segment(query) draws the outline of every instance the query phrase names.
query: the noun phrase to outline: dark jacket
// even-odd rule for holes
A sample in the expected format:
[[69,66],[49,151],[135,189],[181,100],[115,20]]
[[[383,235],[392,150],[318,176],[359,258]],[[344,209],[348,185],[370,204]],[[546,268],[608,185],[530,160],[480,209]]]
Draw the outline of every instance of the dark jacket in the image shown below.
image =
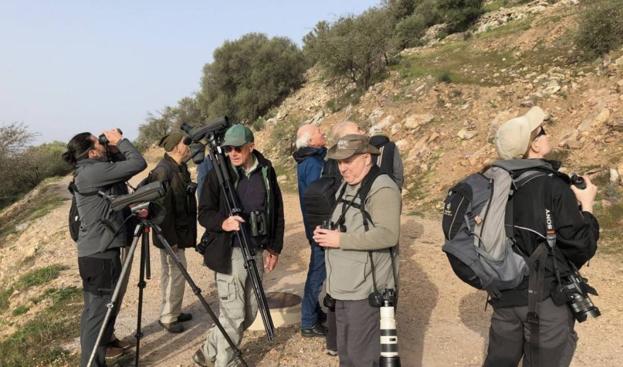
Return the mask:
[[111,162],[102,160],[86,159],[78,161],[75,174],[76,202],[81,224],[77,243],[79,257],[96,255],[106,250],[126,246],[128,243],[127,232],[124,228],[124,214],[120,212],[111,212],[110,207],[110,201],[100,195],[88,195],[102,191],[109,195],[119,195],[127,193],[125,182],[133,176],[145,169],[147,165],[140,153],[126,138],[118,143],[117,148],[126,160]]
[[311,243],[313,240],[313,230],[305,218],[305,210],[303,200],[303,194],[309,185],[320,178],[325,163],[324,159],[327,151],[325,147],[321,148],[303,147],[294,152],[293,157],[297,163],[297,168],[298,188],[300,204],[303,216],[303,220],[307,238]]
[[[553,176],[541,176],[523,186],[515,195],[513,202],[514,225],[532,229],[542,234],[546,232],[545,206],[551,200],[553,222],[557,233],[557,249],[556,253],[558,268],[562,275],[568,274],[570,270],[566,258],[579,268],[592,258],[595,253],[599,236],[599,225],[596,219],[591,213],[580,210],[575,196],[571,190],[569,180],[566,175],[559,173]],[[491,304],[496,307],[524,306],[528,304],[528,277],[515,289],[503,291],[500,298],[491,300]],[[536,235],[528,231],[515,228],[514,234],[519,250],[525,255],[530,255],[543,240]],[[543,299],[547,298],[557,285],[553,264],[553,256],[550,254],[546,263],[545,284]],[[560,166],[559,162],[550,162],[555,172]],[[551,190],[551,197],[547,190]]]
[[[206,230],[207,241],[208,245],[204,253],[204,264],[214,271],[227,274],[231,273],[231,257],[234,232],[226,232],[222,230],[222,224],[229,216],[223,191],[218,181],[215,168],[208,173],[208,175],[200,194],[198,216],[199,222]],[[270,161],[265,158],[261,153],[254,151],[254,155],[258,161],[266,191],[266,212],[268,220],[268,238],[266,242],[266,248],[279,254],[283,248],[284,230],[284,220],[283,201],[275,171]],[[238,177],[237,171],[230,166],[230,175],[233,181],[234,187],[237,187]],[[228,158],[227,164],[230,165]]]
[[[160,225],[164,236],[171,246],[177,245],[180,248],[185,248],[194,247],[196,243],[197,225],[197,205],[194,193],[194,185],[191,180],[190,174],[185,163],[179,164],[167,154],[165,153],[164,157],[150,173],[145,183],[159,181],[164,183],[167,190],[166,195],[156,202],[165,209],[165,215],[163,220]],[[154,234],[153,239],[154,245],[163,249],[163,246]]]

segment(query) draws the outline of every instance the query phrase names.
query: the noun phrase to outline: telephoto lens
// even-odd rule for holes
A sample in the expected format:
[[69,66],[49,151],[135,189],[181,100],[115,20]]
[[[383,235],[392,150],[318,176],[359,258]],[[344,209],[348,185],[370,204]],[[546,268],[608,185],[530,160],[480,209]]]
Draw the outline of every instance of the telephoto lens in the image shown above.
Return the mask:
[[398,352],[398,340],[395,317],[395,293],[393,289],[386,289],[383,294],[383,304],[380,308],[380,343],[381,351],[379,361],[379,367],[401,367],[400,358]]

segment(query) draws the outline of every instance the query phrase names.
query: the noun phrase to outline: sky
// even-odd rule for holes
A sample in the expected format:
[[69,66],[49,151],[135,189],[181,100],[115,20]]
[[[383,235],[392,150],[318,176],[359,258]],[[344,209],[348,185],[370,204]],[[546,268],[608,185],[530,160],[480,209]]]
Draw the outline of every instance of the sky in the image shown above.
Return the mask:
[[272,0],[254,1],[230,0],[226,1],[96,0],[1,0],[0,5],[0,126],[16,122],[26,124],[31,132],[37,133],[36,144],[57,140],[66,142],[76,133],[87,131],[97,134],[108,128],[119,127],[130,140],[136,138],[139,126],[151,112],[156,114],[166,106],[173,106],[182,98],[198,91],[203,66],[212,61],[212,52],[227,40],[234,40],[249,32],[258,32],[273,36],[286,36],[301,46],[303,37],[321,20],[333,21],[344,15],[359,14],[366,9],[379,4],[379,0]]

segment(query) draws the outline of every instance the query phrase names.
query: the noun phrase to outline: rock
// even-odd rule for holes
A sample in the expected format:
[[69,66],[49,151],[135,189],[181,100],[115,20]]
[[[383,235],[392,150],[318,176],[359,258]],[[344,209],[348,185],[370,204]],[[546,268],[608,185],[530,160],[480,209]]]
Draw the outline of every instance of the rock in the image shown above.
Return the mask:
[[617,89],[619,93],[623,93],[623,79],[617,82]]
[[610,183],[613,184],[619,184],[620,182],[620,176],[618,171],[616,168],[612,168],[609,170],[610,176]]
[[402,151],[406,151],[406,149],[409,145],[409,143],[407,139],[404,139],[400,140],[395,143],[399,150]]
[[606,108],[601,111],[593,121],[591,125],[593,127],[598,127],[602,126],[607,123],[610,118],[611,112],[610,114],[610,110]]
[[322,110],[321,110],[317,112],[311,120],[312,123],[316,123],[321,121],[325,115],[324,111]]
[[405,128],[413,130],[418,128],[434,120],[434,116],[432,114],[428,113],[429,114],[414,114],[409,116],[404,120],[404,124]]
[[548,85],[542,92],[543,95],[552,95],[557,93],[561,88],[560,84],[557,81],[553,80],[551,81],[550,81]]
[[374,124],[378,123],[380,118],[385,114],[384,110],[380,108],[377,108],[372,111],[372,112],[368,117],[368,118],[372,124]]
[[378,123],[372,126],[370,130],[372,131],[381,132],[392,125],[394,123],[395,119],[393,116],[389,115],[388,116]]
[[613,63],[617,66],[622,67],[623,67],[623,56],[619,58]]
[[393,124],[390,131],[392,135],[393,135],[397,134],[400,130],[401,129],[401,125],[399,124]]
[[469,140],[473,138],[477,135],[477,131],[469,130],[465,129],[461,129],[457,134],[457,136],[463,140]]

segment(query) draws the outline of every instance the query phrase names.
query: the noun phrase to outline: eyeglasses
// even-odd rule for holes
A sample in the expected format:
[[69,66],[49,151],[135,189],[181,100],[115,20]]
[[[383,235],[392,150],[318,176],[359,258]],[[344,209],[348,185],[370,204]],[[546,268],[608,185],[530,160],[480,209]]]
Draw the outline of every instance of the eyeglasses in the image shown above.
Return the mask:
[[225,146],[224,149],[226,153],[230,153],[232,151],[236,151],[234,152],[240,153],[242,152],[243,146],[238,147],[232,146]]

